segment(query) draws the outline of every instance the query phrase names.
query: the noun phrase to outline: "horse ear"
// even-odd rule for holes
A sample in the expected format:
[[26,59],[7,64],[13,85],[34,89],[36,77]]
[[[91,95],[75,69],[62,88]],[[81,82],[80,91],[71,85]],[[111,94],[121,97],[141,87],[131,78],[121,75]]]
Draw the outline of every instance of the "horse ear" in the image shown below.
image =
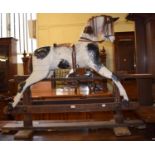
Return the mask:
[[114,17],[113,19],[112,17],[112,22],[114,22],[118,20],[120,18],[118,17]]
[[85,26],[84,33],[90,34],[93,34],[94,32],[93,33],[93,28],[91,26],[87,26],[86,28]]

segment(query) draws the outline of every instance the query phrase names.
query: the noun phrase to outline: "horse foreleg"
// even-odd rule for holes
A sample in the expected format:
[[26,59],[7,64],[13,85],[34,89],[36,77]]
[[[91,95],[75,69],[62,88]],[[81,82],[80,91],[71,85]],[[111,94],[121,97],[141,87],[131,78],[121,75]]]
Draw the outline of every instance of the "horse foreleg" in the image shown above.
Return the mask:
[[129,99],[126,92],[124,88],[120,82],[116,75],[115,75],[109,70],[104,66],[103,65],[99,67],[100,66],[92,65],[91,64],[91,68],[93,68],[96,72],[100,74],[100,75],[112,80],[114,82],[118,89],[120,94],[120,96],[124,97],[123,98],[122,102],[125,104],[128,104],[129,100]]
[[48,76],[49,72],[50,71],[44,70],[42,71],[36,71],[32,72],[32,73],[27,80],[21,83],[20,83],[18,91],[16,96],[14,97],[13,102],[14,103],[11,103],[12,108],[16,107],[16,106],[20,100],[23,94],[26,89],[27,88],[33,84],[42,80]]

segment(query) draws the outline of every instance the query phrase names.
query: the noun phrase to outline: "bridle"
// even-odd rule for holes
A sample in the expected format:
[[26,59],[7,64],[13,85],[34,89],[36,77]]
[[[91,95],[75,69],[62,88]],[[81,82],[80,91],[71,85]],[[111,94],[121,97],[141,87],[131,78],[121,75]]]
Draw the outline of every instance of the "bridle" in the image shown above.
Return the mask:
[[[104,31],[106,31],[104,33],[106,34],[105,38],[109,39],[109,36],[112,36],[108,34],[108,28],[109,30],[108,24],[110,23],[112,23],[112,17],[108,16],[104,16],[103,14],[105,21],[104,19],[103,25],[104,26],[102,26]],[[104,40],[93,40],[89,38],[85,37],[80,37],[79,41],[81,42],[85,42],[98,43],[102,43],[106,40],[102,39]],[[95,36],[97,32],[97,27],[95,19],[95,17],[98,17],[96,16],[94,17],[93,17],[89,19],[90,25],[93,29],[95,31],[93,32]],[[112,33],[110,34],[113,34],[113,30],[112,32],[113,28],[113,25],[111,24],[111,29]]]
[[[77,68],[76,59],[76,50],[74,44],[72,47],[72,66],[75,73]],[[80,37],[79,41],[81,42],[85,42],[99,44],[97,43],[102,43],[106,40],[93,40],[89,38],[85,37]],[[106,31],[108,31],[108,25],[107,25],[110,21],[111,22],[111,17],[107,16],[103,16],[105,17],[105,22],[103,24],[103,29],[105,30],[106,28]],[[95,35],[97,32],[97,28],[96,23],[94,19],[94,17],[89,20],[90,22],[91,20],[91,25],[93,28],[95,32],[94,31]],[[106,34],[106,38],[109,38],[110,34],[109,36],[108,33]],[[113,28],[111,23],[111,29]],[[110,20],[109,22],[108,18],[110,18]]]

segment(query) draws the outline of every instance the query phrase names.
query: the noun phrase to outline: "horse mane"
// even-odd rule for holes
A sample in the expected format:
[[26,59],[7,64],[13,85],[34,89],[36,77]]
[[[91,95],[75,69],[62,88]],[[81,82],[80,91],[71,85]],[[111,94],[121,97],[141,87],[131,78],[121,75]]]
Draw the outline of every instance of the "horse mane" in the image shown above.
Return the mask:
[[108,18],[112,20],[112,22],[114,22],[118,20],[120,18],[118,17],[114,17],[107,15],[100,14],[102,15],[92,16],[91,19],[90,17],[88,21],[90,21],[94,19],[94,18],[101,17]]

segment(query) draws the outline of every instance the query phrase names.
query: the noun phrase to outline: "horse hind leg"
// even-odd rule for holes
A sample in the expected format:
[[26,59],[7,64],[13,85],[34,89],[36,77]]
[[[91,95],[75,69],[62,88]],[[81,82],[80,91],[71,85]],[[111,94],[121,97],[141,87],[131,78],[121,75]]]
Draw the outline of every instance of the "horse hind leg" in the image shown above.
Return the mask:
[[126,105],[128,105],[129,99],[126,92],[124,88],[120,82],[116,75],[115,75],[109,70],[104,66],[103,65],[99,66],[95,65],[91,65],[92,70],[93,69],[102,76],[106,77],[106,78],[110,79],[114,82],[117,87],[119,91],[121,97],[122,96],[123,98],[122,103]]
[[27,88],[33,84],[38,82],[44,79],[48,76],[49,72],[50,71],[45,70],[47,71],[36,71],[32,72],[32,74],[27,78],[29,79],[25,79],[27,80],[21,83],[20,84],[17,94],[14,98],[13,101],[13,103],[10,103],[10,107],[14,108],[15,107],[16,107],[21,98],[23,94],[26,89]]

